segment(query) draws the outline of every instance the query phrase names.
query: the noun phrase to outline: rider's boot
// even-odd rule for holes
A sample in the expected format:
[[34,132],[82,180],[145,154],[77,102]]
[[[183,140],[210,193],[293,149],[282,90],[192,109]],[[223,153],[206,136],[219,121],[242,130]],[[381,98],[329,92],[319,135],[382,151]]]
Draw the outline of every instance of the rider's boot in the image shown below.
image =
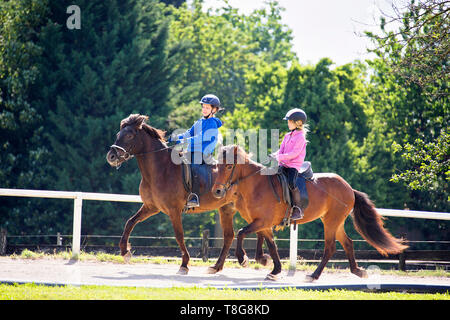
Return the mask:
[[196,171],[198,170],[193,170],[198,166],[200,165],[194,164],[191,165],[192,171],[192,177],[191,192],[188,197],[186,205],[187,208],[195,208],[200,206],[199,199],[199,195],[198,197],[199,192],[198,177]]
[[304,215],[303,211],[300,206],[301,205],[300,202],[301,198],[300,196],[300,192],[298,188],[296,188],[292,190],[291,194],[293,206],[292,210],[291,219],[292,220],[298,220],[302,219]]

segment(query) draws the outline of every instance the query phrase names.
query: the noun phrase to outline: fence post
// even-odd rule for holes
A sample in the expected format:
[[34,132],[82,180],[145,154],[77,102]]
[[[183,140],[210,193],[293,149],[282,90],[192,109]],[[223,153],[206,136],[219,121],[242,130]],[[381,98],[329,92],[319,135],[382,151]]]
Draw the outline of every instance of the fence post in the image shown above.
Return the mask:
[[209,229],[207,229],[203,231],[202,244],[201,253],[202,259],[205,263],[208,259],[209,239]]
[[74,200],[74,207],[73,226],[73,230],[72,253],[72,259],[78,259],[78,257],[80,253],[81,231],[81,227],[82,207],[82,200],[83,200],[81,192],[77,192],[76,196]]
[[402,271],[406,271],[406,264],[405,253],[403,252],[399,254],[399,270]]
[[7,238],[7,233],[6,229],[2,228],[0,230],[0,255],[4,255],[6,254]]
[[291,270],[295,270],[296,268],[298,249],[298,228],[294,225],[296,224],[291,224],[290,227],[290,262],[289,269]]

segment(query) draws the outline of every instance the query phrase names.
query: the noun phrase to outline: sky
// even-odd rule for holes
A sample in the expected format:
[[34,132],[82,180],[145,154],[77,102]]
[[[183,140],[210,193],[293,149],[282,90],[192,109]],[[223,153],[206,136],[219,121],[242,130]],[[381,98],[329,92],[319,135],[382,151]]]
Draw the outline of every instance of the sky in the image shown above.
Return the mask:
[[[373,58],[374,54],[368,54],[366,48],[372,46],[371,40],[362,35],[364,30],[379,31],[379,18],[381,14],[381,10],[386,13],[392,13],[392,1],[386,0],[278,0],[280,6],[286,9],[282,14],[282,23],[287,25],[293,32],[293,47],[301,64],[316,64],[321,58],[328,57],[338,66],[359,59],[363,60]],[[238,8],[241,13],[248,14],[254,10],[264,7],[264,0],[228,0],[231,6]],[[223,0],[204,0],[204,8],[218,8],[223,6]]]

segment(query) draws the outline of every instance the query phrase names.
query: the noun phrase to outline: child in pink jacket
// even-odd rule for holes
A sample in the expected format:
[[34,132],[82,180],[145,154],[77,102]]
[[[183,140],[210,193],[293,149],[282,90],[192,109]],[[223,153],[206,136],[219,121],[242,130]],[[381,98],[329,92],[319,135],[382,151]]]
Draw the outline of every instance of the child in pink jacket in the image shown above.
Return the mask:
[[294,206],[291,217],[292,220],[298,220],[303,218],[303,212],[300,206],[300,193],[296,184],[298,173],[304,161],[306,153],[306,147],[307,143],[306,136],[307,131],[304,125],[307,119],[306,113],[300,109],[296,108],[289,111],[283,119],[288,121],[288,125],[290,132],[285,135],[280,148],[279,151],[273,154],[279,163],[279,165],[288,178],[289,189],[290,187]]

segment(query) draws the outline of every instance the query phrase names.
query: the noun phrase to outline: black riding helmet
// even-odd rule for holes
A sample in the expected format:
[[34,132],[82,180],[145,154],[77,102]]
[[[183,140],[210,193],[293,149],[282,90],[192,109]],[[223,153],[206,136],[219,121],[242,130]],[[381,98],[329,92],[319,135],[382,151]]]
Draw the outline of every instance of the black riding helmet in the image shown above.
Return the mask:
[[304,123],[306,123],[307,119],[307,115],[306,114],[303,110],[298,108],[294,108],[294,109],[289,110],[283,120],[289,120],[296,121],[300,120]]
[[218,111],[224,110],[225,109],[221,107],[221,105],[220,101],[218,97],[212,94],[208,94],[204,96],[203,96],[199,102],[199,103],[204,104],[209,104],[213,106],[214,107],[218,108]]

